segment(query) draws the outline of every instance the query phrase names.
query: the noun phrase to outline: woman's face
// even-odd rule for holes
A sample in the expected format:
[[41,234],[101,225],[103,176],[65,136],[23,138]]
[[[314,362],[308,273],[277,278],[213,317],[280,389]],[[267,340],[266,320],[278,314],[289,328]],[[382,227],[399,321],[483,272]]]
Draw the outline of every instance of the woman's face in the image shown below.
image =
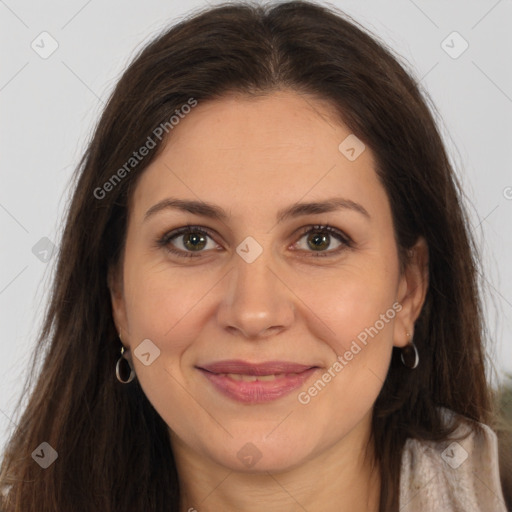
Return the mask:
[[[414,269],[401,275],[388,197],[376,174],[373,153],[330,116],[327,104],[286,90],[256,99],[233,97],[197,105],[174,129],[166,148],[142,174],[132,197],[124,257],[119,285],[111,287],[114,317],[138,379],[149,401],[169,426],[173,449],[237,470],[277,470],[295,467],[342,444],[358,451],[369,433],[372,408],[385,380],[393,345],[405,346],[425,292]],[[184,234],[172,232],[188,225],[199,226]]]

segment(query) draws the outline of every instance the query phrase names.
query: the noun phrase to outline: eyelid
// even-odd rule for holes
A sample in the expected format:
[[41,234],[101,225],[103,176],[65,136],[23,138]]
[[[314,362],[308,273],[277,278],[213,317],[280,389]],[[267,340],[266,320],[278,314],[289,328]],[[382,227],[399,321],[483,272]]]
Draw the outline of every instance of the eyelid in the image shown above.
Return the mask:
[[159,248],[164,248],[169,252],[178,256],[189,257],[195,257],[202,256],[202,253],[208,251],[199,251],[195,253],[191,251],[185,251],[175,248],[170,250],[169,245],[172,240],[189,233],[199,233],[207,236],[215,241],[215,236],[213,231],[208,228],[202,226],[189,224],[164,232],[156,241],[156,246]]
[[301,237],[305,234],[316,231],[323,231],[327,232],[331,235],[336,235],[341,238],[344,243],[349,244],[353,244],[353,241],[344,231],[329,224],[309,224],[298,229],[294,234],[296,237],[298,233]]
[[[314,257],[326,257],[339,255],[344,250],[354,247],[354,243],[351,237],[343,231],[328,224],[309,224],[300,228],[294,232],[293,236],[298,238],[293,245],[297,244],[303,236],[309,233],[317,231],[324,232],[337,239],[344,247],[333,250],[321,251],[298,251],[310,253],[309,256]],[[169,245],[172,240],[189,233],[199,233],[205,235],[210,238],[216,243],[215,237],[217,234],[212,230],[203,226],[187,224],[178,228],[167,231],[156,240],[156,246],[159,248],[164,248],[169,252],[178,256],[189,257],[200,257],[211,251],[184,251],[180,249],[170,249]]]

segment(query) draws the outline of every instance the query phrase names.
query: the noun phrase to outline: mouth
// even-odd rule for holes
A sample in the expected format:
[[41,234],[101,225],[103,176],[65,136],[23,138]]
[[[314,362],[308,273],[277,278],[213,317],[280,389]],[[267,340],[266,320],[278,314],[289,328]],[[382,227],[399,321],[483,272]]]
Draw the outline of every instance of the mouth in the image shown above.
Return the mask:
[[287,395],[304,384],[319,368],[318,366],[281,361],[275,361],[253,364],[238,360],[230,360],[213,363],[196,367],[207,379],[216,391],[229,398],[238,402],[249,404],[263,403],[275,400]]

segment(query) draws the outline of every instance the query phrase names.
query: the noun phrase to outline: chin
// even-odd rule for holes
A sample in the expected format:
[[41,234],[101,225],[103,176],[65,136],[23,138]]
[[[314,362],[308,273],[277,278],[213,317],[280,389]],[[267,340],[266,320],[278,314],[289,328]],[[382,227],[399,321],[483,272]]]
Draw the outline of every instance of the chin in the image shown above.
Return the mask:
[[303,440],[265,439],[266,434],[259,437],[246,435],[233,439],[223,447],[221,453],[216,452],[211,454],[216,463],[233,471],[254,474],[270,472],[274,473],[283,472],[296,468],[307,461],[311,455]]

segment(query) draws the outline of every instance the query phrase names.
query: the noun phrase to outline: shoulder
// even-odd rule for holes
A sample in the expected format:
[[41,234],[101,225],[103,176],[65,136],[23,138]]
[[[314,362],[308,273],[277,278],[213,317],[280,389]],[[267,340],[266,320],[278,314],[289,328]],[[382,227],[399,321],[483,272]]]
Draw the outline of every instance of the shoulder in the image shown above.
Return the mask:
[[[462,421],[449,440],[431,441],[408,438],[405,444],[401,463],[400,486],[400,512],[409,512],[433,510],[450,512],[454,511],[475,512],[507,512],[501,488],[499,472],[498,444],[496,434],[489,426],[479,423],[481,432],[473,426],[470,420]],[[440,408],[445,422],[465,418],[448,409]]]

